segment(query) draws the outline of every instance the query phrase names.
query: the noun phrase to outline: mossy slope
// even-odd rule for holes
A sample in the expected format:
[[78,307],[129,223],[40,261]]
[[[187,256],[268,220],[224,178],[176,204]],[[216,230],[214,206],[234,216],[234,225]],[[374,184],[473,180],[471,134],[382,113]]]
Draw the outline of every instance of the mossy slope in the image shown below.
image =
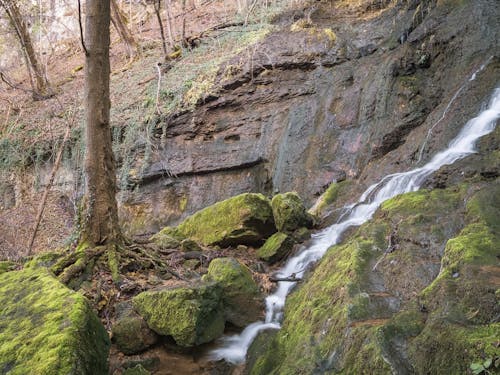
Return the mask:
[[60,374],[107,374],[107,357],[110,344],[107,333],[83,296],[70,290],[59,282],[45,269],[27,269],[20,271],[8,272],[0,275],[0,373],[16,375],[33,374],[47,375]]
[[[306,283],[291,295],[287,301],[283,326],[269,345],[270,351],[259,358],[249,370],[250,374],[303,374],[324,373],[369,374],[410,373],[424,374],[467,373],[471,363],[478,360],[500,356],[500,349],[494,345],[500,334],[500,325],[496,321],[500,312],[497,281],[500,270],[496,256],[500,247],[498,237],[498,220],[500,189],[497,183],[488,185],[462,186],[443,190],[421,191],[396,197],[384,203],[373,220],[359,228],[345,243],[331,248]],[[464,201],[468,201],[464,214]]]

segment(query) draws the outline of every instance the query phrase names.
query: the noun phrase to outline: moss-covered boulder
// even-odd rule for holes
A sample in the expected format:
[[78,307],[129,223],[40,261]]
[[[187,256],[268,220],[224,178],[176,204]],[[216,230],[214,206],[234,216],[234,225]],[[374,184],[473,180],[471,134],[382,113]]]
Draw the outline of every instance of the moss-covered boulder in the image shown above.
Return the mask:
[[274,263],[280,261],[289,254],[292,250],[295,242],[292,237],[286,234],[287,233],[277,232],[266,240],[265,244],[258,250],[257,254],[259,258],[266,261],[270,263]]
[[65,374],[108,374],[107,359],[110,342],[107,333],[85,298],[78,293],[72,291],[62,284],[45,269],[25,269],[21,271],[8,272],[0,275],[0,374],[38,374],[42,375]]
[[223,290],[222,298],[223,302],[225,319],[236,326],[243,327],[257,320],[261,317],[263,310],[263,297],[260,292],[258,284],[253,280],[251,272],[247,267],[237,260],[233,258],[218,258],[211,261],[208,269],[208,273],[204,276],[205,280],[218,282]]
[[134,297],[133,304],[138,313],[144,318],[151,329],[160,335],[172,337],[179,346],[190,347],[212,341],[222,335],[224,328],[224,316],[222,306],[222,289],[217,283],[200,283],[192,286],[177,287],[144,292]]
[[166,235],[177,239],[190,238],[204,245],[235,246],[241,244],[253,245],[262,243],[265,239],[276,231],[270,201],[261,194],[245,193],[231,198],[208,207],[190,216],[174,229],[168,227],[158,233],[157,238]]
[[287,192],[289,193],[279,194],[273,197],[271,204],[274,218],[278,231],[285,232],[292,232],[301,227],[312,228],[314,221],[312,216],[307,211],[300,197],[294,192]]
[[157,335],[151,330],[150,330],[145,321],[140,315],[135,312],[132,306],[129,302],[119,303],[115,308],[117,312],[117,320],[112,329],[112,339],[119,350],[125,354],[129,355],[138,353],[146,349],[157,342]]

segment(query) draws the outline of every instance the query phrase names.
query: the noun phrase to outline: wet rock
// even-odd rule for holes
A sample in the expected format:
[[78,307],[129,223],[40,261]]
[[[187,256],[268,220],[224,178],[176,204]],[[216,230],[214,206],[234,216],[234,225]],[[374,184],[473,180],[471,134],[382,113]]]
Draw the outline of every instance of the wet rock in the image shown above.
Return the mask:
[[9,272],[0,275],[0,332],[0,368],[2,372],[15,374],[107,374],[107,360],[110,343],[107,333],[85,298],[78,293],[72,291],[58,281],[45,269],[25,269],[21,271]]
[[134,297],[133,304],[138,313],[144,318],[151,329],[160,335],[172,337],[179,346],[190,347],[212,341],[223,334],[224,326],[224,319],[221,301],[221,287],[215,283],[199,283],[191,286],[184,286],[144,292]]
[[274,196],[271,203],[275,222],[278,230],[282,232],[291,232],[301,227],[313,228],[312,227],[314,223],[312,216],[308,214],[304,205],[297,193],[293,192],[287,192],[289,193],[279,194]]
[[272,264],[281,260],[287,256],[292,250],[295,242],[292,237],[285,233],[279,232],[268,238],[263,246],[258,250],[257,254],[259,258],[268,262]]
[[243,327],[252,322],[256,321],[261,317],[263,310],[263,297],[259,290],[258,284],[253,280],[251,272],[247,267],[237,260],[233,258],[218,258],[211,261],[208,268],[208,272],[204,279],[210,281],[216,281],[222,288],[222,299],[224,307],[224,316],[227,321],[239,327]]
[[150,330],[143,318],[135,312],[130,302],[120,303],[115,307],[117,311],[117,320],[112,329],[112,337],[113,341],[117,346],[119,350],[125,354],[129,355],[138,353],[157,343],[157,336],[154,332]]
[[217,245],[224,247],[233,245],[246,244],[250,245],[262,243],[267,237],[276,231],[275,228],[270,201],[261,194],[245,193],[215,204],[204,209],[189,217],[175,228],[165,228],[156,236],[160,237],[164,234],[177,238],[190,238],[202,244],[210,246]]

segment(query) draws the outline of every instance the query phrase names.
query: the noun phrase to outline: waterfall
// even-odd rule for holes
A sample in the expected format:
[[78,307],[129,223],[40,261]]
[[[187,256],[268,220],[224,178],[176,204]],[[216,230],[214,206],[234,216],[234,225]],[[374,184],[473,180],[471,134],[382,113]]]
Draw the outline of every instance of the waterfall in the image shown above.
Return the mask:
[[[475,143],[481,137],[493,131],[500,116],[500,88],[496,88],[487,108],[463,127],[460,132],[450,143],[447,149],[438,153],[424,166],[406,172],[390,174],[368,188],[359,199],[358,203],[349,207],[349,212],[337,223],[325,229],[314,235],[310,246],[288,260],[284,266],[279,272],[279,276],[286,277],[294,274],[296,278],[302,278],[307,267],[320,259],[332,245],[337,244],[341,236],[348,227],[361,225],[370,219],[382,202],[400,194],[418,190],[426,178],[444,165],[448,165],[471,154],[475,153]],[[246,327],[240,335],[234,335],[223,339],[222,347],[211,351],[211,359],[223,359],[234,364],[244,362],[247,350],[259,332],[268,329],[279,329],[283,316],[283,312],[286,298],[297,282],[288,282],[282,281],[278,283],[277,290],[266,298],[266,313],[265,322],[256,322]]]
[[470,77],[466,82],[462,84],[452,97],[451,99],[445,108],[440,118],[432,125],[428,131],[425,139],[420,149],[419,156],[417,160],[417,164],[421,161],[424,152],[427,145],[427,143],[431,136],[435,127],[445,118],[449,110],[454,102],[460,94],[465,88],[469,82],[474,81],[479,73],[483,71],[493,58],[491,55]]

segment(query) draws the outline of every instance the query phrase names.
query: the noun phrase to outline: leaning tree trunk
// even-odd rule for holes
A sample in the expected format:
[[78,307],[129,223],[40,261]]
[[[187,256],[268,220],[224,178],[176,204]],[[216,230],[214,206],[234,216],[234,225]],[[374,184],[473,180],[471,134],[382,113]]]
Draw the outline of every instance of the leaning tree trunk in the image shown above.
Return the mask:
[[112,136],[110,126],[110,93],[109,88],[110,66],[109,57],[110,35],[110,0],[87,0],[86,15],[86,28],[85,45],[86,49],[85,82],[86,148],[85,166],[86,180],[85,215],[82,221],[81,236],[81,241],[94,245],[116,244],[122,238],[118,220],[116,197],[116,180],[115,163],[112,148]]
[[[44,99],[52,96],[52,91],[45,74],[39,62],[35,52],[27,26],[15,1],[13,0],[0,0],[0,3],[5,10],[8,17],[13,27],[20,42],[23,53],[27,62],[28,75],[29,75],[32,86],[34,99]],[[33,83],[33,75],[35,79]]]
[[130,58],[138,54],[139,49],[138,44],[129,29],[126,24],[126,20],[118,5],[115,0],[110,0],[111,8],[111,20],[118,33],[125,44],[127,48],[127,53]]

